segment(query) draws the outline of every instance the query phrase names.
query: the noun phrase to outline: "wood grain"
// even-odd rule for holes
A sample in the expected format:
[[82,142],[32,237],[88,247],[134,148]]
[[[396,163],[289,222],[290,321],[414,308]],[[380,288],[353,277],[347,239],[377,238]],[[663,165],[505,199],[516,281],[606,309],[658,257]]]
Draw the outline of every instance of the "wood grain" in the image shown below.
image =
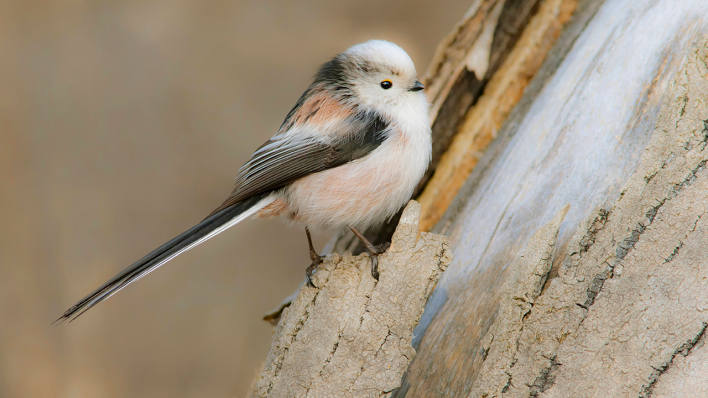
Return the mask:
[[441,156],[434,173],[418,199],[422,206],[421,230],[426,231],[431,229],[442,216],[466,180],[486,148],[494,137],[511,111],[521,98],[528,83],[541,66],[544,59],[577,5],[577,0],[547,0],[542,3],[538,12],[531,20],[514,48],[485,87],[484,92],[475,105],[468,110],[449,147]]

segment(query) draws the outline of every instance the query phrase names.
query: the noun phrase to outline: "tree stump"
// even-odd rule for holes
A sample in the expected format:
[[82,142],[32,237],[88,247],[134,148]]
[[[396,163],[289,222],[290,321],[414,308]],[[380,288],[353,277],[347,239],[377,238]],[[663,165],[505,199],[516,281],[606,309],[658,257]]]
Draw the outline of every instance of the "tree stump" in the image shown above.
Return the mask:
[[401,378],[415,352],[411,345],[413,331],[419,320],[430,293],[451,260],[448,241],[443,235],[417,232],[421,206],[412,200],[406,208],[388,250],[378,258],[380,275],[378,282],[371,275],[370,260],[367,254],[353,256],[349,253],[329,255],[319,267],[313,281],[317,289],[303,284],[294,300],[282,312],[264,368],[255,385],[253,397],[379,397],[392,391],[400,385]]

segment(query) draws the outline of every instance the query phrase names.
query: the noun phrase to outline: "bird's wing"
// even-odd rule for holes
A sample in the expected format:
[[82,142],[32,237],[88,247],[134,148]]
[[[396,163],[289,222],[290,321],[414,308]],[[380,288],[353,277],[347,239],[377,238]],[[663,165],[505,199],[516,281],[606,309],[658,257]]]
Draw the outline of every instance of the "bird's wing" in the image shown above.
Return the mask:
[[388,123],[381,117],[370,112],[359,112],[326,127],[330,130],[324,133],[315,126],[301,125],[292,126],[290,131],[276,135],[257,150],[246,164],[240,169],[233,192],[212,214],[215,214],[233,204],[255,195],[277,189],[307,175],[342,165],[365,156],[378,147],[388,136]]

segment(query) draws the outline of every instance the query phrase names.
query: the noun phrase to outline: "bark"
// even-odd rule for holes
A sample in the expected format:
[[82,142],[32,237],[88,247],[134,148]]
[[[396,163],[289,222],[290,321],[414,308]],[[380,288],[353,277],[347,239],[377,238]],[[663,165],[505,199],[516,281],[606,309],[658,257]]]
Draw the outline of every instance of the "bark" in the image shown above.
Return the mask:
[[380,276],[378,282],[371,276],[369,255],[353,256],[347,252],[342,256],[335,254],[328,256],[315,275],[313,282],[318,288],[303,285],[291,305],[283,310],[264,369],[255,385],[253,397],[379,397],[392,391],[400,385],[400,380],[415,352],[411,345],[413,331],[419,320],[428,297],[439,277],[451,260],[448,242],[444,236],[424,232],[418,237],[419,204],[412,202],[406,208],[388,251],[379,257]]
[[[499,342],[500,331],[508,332],[509,328],[503,326],[512,311],[501,311],[482,343],[487,356],[470,396],[528,396],[650,396],[665,396],[661,391],[678,390],[691,367],[685,363],[676,367],[671,378],[659,379],[678,357],[687,357],[701,343],[708,321],[708,290],[705,281],[708,277],[708,224],[703,216],[708,206],[708,173],[705,168],[708,153],[706,149],[708,109],[704,100],[708,97],[708,70],[700,71],[708,57],[707,36],[691,49],[687,61],[666,93],[656,127],[637,169],[626,184],[619,198],[609,210],[601,210],[578,229],[569,246],[573,248],[543,293],[524,314],[525,320],[513,326],[516,334]],[[694,374],[693,384],[708,392],[708,378]],[[705,396],[694,389],[674,396]],[[509,307],[512,296],[503,293],[501,304]]]
[[[704,1],[674,1],[608,2],[583,2],[514,110],[433,230],[449,235],[455,259],[434,290],[416,334],[422,336],[397,397],[590,396],[704,396],[707,389],[704,336],[708,319],[708,226],[703,215],[708,204],[708,149],[708,47],[708,4]],[[566,206],[570,205],[553,250],[537,244],[534,235]],[[476,123],[464,121],[457,135],[464,135]],[[473,107],[466,117],[475,118]]]

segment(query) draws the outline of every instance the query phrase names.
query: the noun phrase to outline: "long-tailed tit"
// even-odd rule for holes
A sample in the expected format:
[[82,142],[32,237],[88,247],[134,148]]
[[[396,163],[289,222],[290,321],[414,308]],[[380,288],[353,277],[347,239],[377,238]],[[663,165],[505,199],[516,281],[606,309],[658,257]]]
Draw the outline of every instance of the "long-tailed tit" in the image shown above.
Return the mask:
[[372,259],[372,275],[378,277],[377,256],[381,251],[365,239],[358,231],[380,223],[394,215],[409,199],[427,167],[431,156],[431,135],[426,98],[421,91],[424,87],[418,80],[413,62],[404,50],[391,42],[374,40],[351,47],[320,67],[311,84],[288,114],[278,132],[257,150],[239,172],[234,190],[228,198],[203,221],[148,254],[124,270],[67,310],[59,320],[74,319],[86,311],[180,254],[200,244],[249,217],[268,217],[281,216],[294,223],[305,227],[309,244],[312,264],[307,270],[308,282],[321,259],[312,246],[308,227],[342,230],[349,227],[364,243]]

